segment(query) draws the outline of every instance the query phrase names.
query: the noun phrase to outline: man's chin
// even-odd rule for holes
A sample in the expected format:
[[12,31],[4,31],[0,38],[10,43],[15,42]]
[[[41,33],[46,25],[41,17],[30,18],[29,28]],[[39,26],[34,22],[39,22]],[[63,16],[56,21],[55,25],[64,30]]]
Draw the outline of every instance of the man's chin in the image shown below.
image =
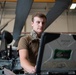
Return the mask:
[[40,31],[37,33],[41,33],[40,34],[44,31]]

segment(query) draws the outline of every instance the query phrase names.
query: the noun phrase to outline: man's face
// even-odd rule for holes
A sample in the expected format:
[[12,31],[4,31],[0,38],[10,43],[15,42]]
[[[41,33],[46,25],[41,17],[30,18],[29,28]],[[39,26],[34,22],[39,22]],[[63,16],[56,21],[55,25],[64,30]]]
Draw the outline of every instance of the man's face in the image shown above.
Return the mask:
[[44,18],[34,17],[34,21],[32,23],[33,30],[34,30],[38,33],[36,34],[41,34],[44,30],[46,23],[46,19]]

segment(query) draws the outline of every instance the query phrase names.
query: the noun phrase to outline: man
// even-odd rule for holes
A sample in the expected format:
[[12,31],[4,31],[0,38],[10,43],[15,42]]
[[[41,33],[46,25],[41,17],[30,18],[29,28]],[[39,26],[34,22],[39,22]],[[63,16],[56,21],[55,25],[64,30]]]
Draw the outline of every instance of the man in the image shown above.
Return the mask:
[[18,46],[20,61],[21,65],[25,72],[30,73],[35,73],[36,71],[36,62],[37,56],[39,45],[39,40],[41,36],[41,35],[44,30],[46,24],[46,20],[47,20],[45,15],[41,13],[36,13],[36,14],[32,16],[32,24],[31,22],[32,29],[32,33],[31,31],[30,35],[27,35],[23,37],[19,40]]

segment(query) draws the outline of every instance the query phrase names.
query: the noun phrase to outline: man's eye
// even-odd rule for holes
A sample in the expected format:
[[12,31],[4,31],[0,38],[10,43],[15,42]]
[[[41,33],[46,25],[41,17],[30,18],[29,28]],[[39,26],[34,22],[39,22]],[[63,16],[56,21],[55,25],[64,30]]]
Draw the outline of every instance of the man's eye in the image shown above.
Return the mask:
[[37,21],[38,24],[41,22]]

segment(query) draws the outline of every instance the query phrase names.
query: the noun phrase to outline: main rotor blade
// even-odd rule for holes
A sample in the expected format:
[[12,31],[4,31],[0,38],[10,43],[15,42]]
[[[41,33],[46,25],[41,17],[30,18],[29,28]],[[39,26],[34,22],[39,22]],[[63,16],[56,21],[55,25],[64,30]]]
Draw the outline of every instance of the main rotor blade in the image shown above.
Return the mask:
[[15,40],[18,39],[19,35],[20,37],[21,32],[26,20],[32,6],[33,0],[18,0],[17,3],[16,11],[16,15],[14,27],[13,33],[13,37]]
[[72,0],[56,0],[54,7],[48,12],[46,16],[47,18],[47,23],[45,29],[56,19],[59,15],[61,15],[64,10],[67,9],[72,2]]

